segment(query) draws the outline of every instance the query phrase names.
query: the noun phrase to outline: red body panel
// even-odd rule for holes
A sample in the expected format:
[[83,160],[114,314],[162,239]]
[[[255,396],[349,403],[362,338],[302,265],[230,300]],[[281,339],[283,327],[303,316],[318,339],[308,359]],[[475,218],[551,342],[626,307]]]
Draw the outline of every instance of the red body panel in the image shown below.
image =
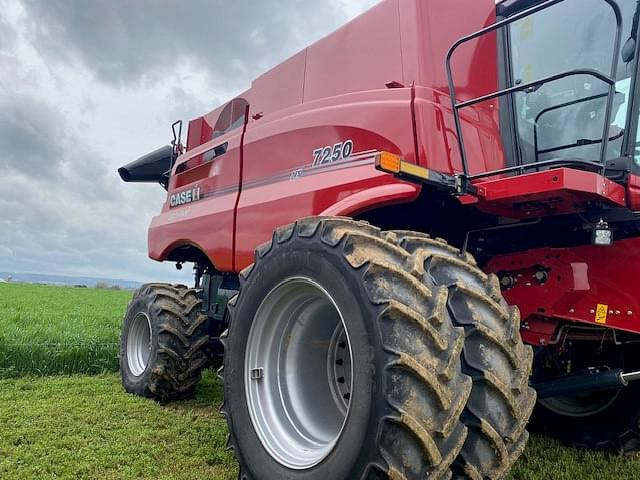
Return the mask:
[[[552,248],[536,249],[521,253],[494,257],[487,267],[492,272],[511,272],[516,281],[515,287],[503,291],[508,302],[519,306],[524,324],[523,336],[528,343],[537,344],[550,343],[559,321],[563,320],[613,328],[638,333],[640,323],[640,283],[637,278],[637,273],[640,269],[640,237],[615,242],[612,247],[584,246],[569,248]],[[548,270],[548,278],[544,283],[540,283],[532,276],[541,266]],[[607,317],[597,319],[598,304],[605,306]]]
[[[241,149],[242,129],[236,129],[188,152],[178,162],[171,177],[168,190],[169,194],[161,215],[154,217],[149,230],[149,257],[162,260],[175,248],[186,245],[196,246],[216,262],[216,267],[224,271],[233,271],[233,252],[235,217],[235,209],[240,191],[241,167]],[[201,200],[172,208],[170,204],[171,195],[175,192],[181,192],[199,187]],[[227,143],[227,152],[211,161],[205,161],[206,153],[213,147]]]
[[[319,214],[338,202],[362,190],[400,182],[375,170],[372,155],[362,160],[345,160],[310,169],[314,150],[349,139],[353,141],[355,154],[374,150],[385,150],[404,155],[414,150],[410,89],[386,89],[342,96],[337,106],[334,99],[320,100],[289,109],[287,115],[272,120],[266,117],[247,131],[245,142],[245,160],[243,170],[243,190],[237,212],[236,249],[237,267],[241,268],[252,261],[253,251],[257,245],[268,240],[274,229],[302,217]],[[389,115],[395,120],[389,123]],[[416,197],[410,194],[406,200]],[[354,213],[344,210],[345,215]]]
[[476,183],[479,201],[478,208],[489,213],[512,218],[529,218],[570,213],[583,210],[589,202],[598,201],[612,207],[626,207],[626,193],[624,187],[593,172],[564,168],[556,169],[513,177],[503,178]]
[[640,176],[630,174],[629,177],[627,187],[627,203],[629,208],[633,211],[640,211]]
[[[167,200],[160,215],[154,218],[149,233],[149,256],[164,261],[177,247],[194,246],[205,254],[218,271],[237,272],[253,261],[253,249],[270,238],[275,228],[311,215],[352,215],[391,204],[416,201],[422,188],[375,170],[372,153],[384,150],[400,155],[403,160],[451,175],[462,171],[446,76],[445,59],[449,47],[459,38],[495,22],[495,0],[384,0],[371,10],[253,81],[251,88],[232,101],[190,122],[186,153],[177,160],[169,185]],[[549,342],[561,320],[594,324],[598,304],[607,305],[607,321],[598,325],[640,332],[640,284],[632,275],[640,261],[640,239],[617,241],[613,247],[580,247],[572,249],[540,249],[493,258],[489,266],[490,271],[515,271],[519,282],[504,293],[510,302],[520,306],[527,328],[523,333],[529,343]],[[640,180],[632,176],[627,189],[594,173],[561,168],[514,177],[495,177],[475,182],[479,194],[462,196],[459,201],[493,215],[514,218],[528,218],[582,211],[590,201],[610,206],[640,208]],[[463,110],[461,116],[470,174],[507,167],[500,134],[498,101],[488,101]],[[498,90],[497,40],[491,34],[460,48],[452,62],[459,102]],[[544,285],[528,281],[540,264],[551,272]],[[191,201],[177,204],[171,199],[184,192],[194,192]],[[320,162],[315,152],[332,149],[332,161]],[[343,146],[350,141],[349,156]]]
[[[405,160],[424,164],[450,174],[459,170],[459,154],[429,132],[438,127],[448,137],[453,126],[444,66],[447,49],[456,38],[496,20],[494,0],[465,0],[465,18],[458,16],[462,5],[444,0],[385,0],[363,15],[256,79],[240,97],[249,103],[249,115],[243,145],[241,127],[213,139],[228,114],[237,119],[236,108],[228,104],[190,122],[186,153],[178,159],[169,187],[169,195],[161,215],[153,220],[149,235],[149,255],[156,260],[165,260],[174,249],[185,244],[199,247],[220,271],[237,271],[252,261],[254,247],[270,238],[273,230],[298,218],[325,213],[350,215],[383,205],[415,200],[421,189],[376,171],[368,152],[385,150],[401,155]],[[462,52],[455,66],[465,95],[482,94],[497,87],[496,44],[489,41]],[[483,162],[480,168],[503,166],[494,106],[485,105],[465,112],[470,135],[482,136],[479,149],[469,148]],[[314,150],[349,140],[354,143],[351,157],[314,168]],[[200,201],[171,207],[171,195],[199,187]],[[207,152],[227,141],[227,152],[208,161]],[[488,66],[479,82],[470,81],[474,65]]]

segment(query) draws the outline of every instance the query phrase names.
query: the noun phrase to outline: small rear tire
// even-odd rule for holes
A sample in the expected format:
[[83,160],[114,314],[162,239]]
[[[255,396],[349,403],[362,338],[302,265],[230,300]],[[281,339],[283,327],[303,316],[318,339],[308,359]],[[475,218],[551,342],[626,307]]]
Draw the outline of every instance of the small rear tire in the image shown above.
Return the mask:
[[181,285],[155,284],[146,284],[136,291],[129,305],[123,321],[119,359],[122,382],[126,391],[141,396],[163,400],[188,397],[201,376],[201,372],[209,363],[208,349],[210,341],[207,331],[208,317],[201,312],[201,301],[193,290]]

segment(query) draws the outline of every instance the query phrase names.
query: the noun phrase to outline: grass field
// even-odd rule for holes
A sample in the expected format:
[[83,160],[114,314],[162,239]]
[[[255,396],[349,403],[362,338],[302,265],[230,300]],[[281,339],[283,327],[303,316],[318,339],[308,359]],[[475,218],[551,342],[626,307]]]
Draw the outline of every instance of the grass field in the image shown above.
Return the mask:
[[[123,393],[117,373],[113,373],[117,367],[117,342],[122,314],[132,292],[0,284],[0,372],[7,378],[0,380],[0,480],[78,479],[235,479],[237,474],[235,460],[225,448],[226,425],[218,409],[221,402],[221,385],[212,373],[206,373],[194,399],[165,405]],[[545,438],[533,437],[511,475],[512,480],[640,479],[640,458],[601,454],[565,448]],[[84,375],[39,376],[52,373],[79,374]]]
[[226,448],[226,431],[224,418],[218,413],[221,396],[219,384],[210,373],[199,386],[195,399],[162,406],[152,401],[125,394],[121,388],[117,374],[106,375],[9,379],[0,381],[0,480],[94,479],[162,479],[171,480],[220,479],[236,479],[236,467],[234,459]]
[[67,374],[75,373],[94,374],[117,370],[118,338],[123,314],[132,293],[126,291],[67,288],[36,285],[0,284],[0,378],[13,377],[29,374],[36,375]]

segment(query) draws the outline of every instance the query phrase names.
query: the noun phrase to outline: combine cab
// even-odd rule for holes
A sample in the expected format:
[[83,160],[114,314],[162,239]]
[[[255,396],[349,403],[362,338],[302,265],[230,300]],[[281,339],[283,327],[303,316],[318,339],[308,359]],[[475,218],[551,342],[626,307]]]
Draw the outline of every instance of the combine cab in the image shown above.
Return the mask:
[[149,254],[154,260],[194,264],[194,287],[148,284],[136,292],[124,319],[121,352],[122,383],[129,392],[164,400],[189,395],[204,368],[221,363],[230,440],[244,479],[494,479],[503,478],[526,446],[528,421],[532,428],[577,446],[623,452],[640,448],[640,359],[632,350],[640,338],[640,283],[631,272],[640,269],[640,159],[638,151],[637,36],[640,2],[629,0],[467,0],[383,0],[378,6],[254,80],[249,90],[214,111],[190,121],[185,148],[174,125],[174,142],[118,170],[124,181],[158,182],[168,191],[165,204],[149,229]]

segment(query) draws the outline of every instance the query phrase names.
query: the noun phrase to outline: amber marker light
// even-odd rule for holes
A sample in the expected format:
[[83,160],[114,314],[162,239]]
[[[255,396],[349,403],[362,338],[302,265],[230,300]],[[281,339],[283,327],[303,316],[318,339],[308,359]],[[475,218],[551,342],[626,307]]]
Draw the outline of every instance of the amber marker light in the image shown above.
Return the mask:
[[387,152],[383,151],[376,155],[375,164],[376,168],[385,172],[399,174],[401,170],[401,158],[397,155]]
[[375,160],[375,165],[378,170],[393,174],[402,176],[406,178],[422,181],[428,180],[430,176],[429,170],[427,169],[412,163],[403,161],[398,155],[383,151],[378,153]]

